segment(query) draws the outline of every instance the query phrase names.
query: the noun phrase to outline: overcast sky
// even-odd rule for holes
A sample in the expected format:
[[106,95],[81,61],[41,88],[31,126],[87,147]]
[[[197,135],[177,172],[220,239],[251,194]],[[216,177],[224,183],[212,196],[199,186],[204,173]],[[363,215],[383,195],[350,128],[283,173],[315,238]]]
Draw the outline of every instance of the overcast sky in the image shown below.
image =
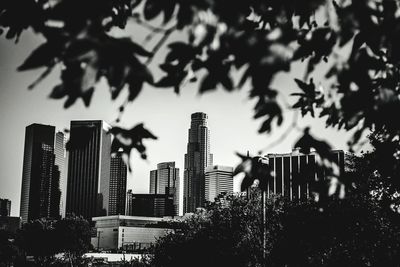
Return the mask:
[[[142,121],[159,139],[155,141],[146,141],[148,161],[141,160],[135,153],[132,158],[133,172],[128,178],[128,188],[139,193],[148,193],[149,181],[149,171],[155,168],[157,163],[165,161],[175,161],[180,170],[181,182],[183,179],[184,155],[186,151],[188,129],[190,125],[190,115],[194,112],[206,112],[209,117],[209,127],[211,134],[211,151],[214,155],[214,164],[233,166],[240,161],[235,152],[246,153],[247,149],[253,155],[279,138],[292,119],[293,113],[286,111],[286,125],[269,135],[256,133],[261,123],[252,119],[255,102],[248,99],[248,87],[230,94],[219,88],[214,92],[198,95],[196,85],[188,85],[181,89],[181,95],[174,94],[172,89],[154,89],[147,86],[135,101],[125,110],[120,126],[131,127]],[[25,127],[33,122],[57,126],[57,130],[68,128],[70,120],[102,119],[112,124],[116,117],[118,106],[123,102],[126,92],[115,102],[111,101],[107,86],[102,82],[96,89],[91,106],[86,109],[80,100],[68,110],[63,108],[64,100],[53,100],[48,98],[50,91],[59,82],[59,68],[33,90],[27,90],[28,85],[36,79],[43,69],[18,73],[16,69],[24,60],[43,40],[29,32],[24,32],[18,44],[0,37],[0,122],[2,126],[0,133],[0,198],[7,198],[12,200],[12,216],[18,216],[19,212]],[[314,121],[307,118],[299,122],[301,127],[310,126],[312,133],[329,141],[335,149],[346,149],[346,143],[350,135],[348,133],[325,129],[323,121]],[[273,86],[284,91],[285,95],[297,88],[292,78],[302,78],[304,72],[302,64],[294,64],[292,73],[277,76]],[[270,149],[266,153],[282,153],[290,151],[295,141],[302,134],[295,129],[284,141]],[[166,51],[162,49],[159,58],[163,59]],[[235,181],[235,190],[239,189],[239,181]],[[134,36],[143,35],[143,31],[139,30]],[[135,29],[128,28],[127,34],[131,34]],[[156,69],[156,80],[161,73]],[[171,39],[181,39],[178,34]],[[295,99],[288,98],[291,103]]]

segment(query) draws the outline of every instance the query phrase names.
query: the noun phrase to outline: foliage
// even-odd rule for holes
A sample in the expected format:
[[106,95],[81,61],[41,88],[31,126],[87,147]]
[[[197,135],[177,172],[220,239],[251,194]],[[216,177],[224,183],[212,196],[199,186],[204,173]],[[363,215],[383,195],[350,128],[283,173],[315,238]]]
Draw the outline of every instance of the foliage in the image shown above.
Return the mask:
[[11,266],[11,264],[17,260],[17,258],[21,256],[21,251],[15,244],[15,238],[16,238],[15,234],[5,230],[0,230],[0,266]]
[[[50,73],[56,65],[62,65],[61,83],[54,87],[50,97],[57,99],[66,98],[65,107],[70,107],[79,97],[89,106],[92,94],[101,78],[108,83],[112,99],[117,98],[126,87],[129,95],[119,111],[123,112],[125,105],[134,100],[146,84],[161,88],[173,88],[177,94],[186,83],[200,80],[198,84],[200,93],[212,90],[221,86],[229,91],[250,85],[250,98],[256,100],[254,118],[263,120],[260,133],[270,132],[275,124],[279,126],[283,121],[283,105],[278,101],[282,88],[272,88],[272,82],[277,74],[287,72],[293,69],[292,63],[305,61],[305,75],[294,80],[301,92],[292,93],[298,100],[293,106],[293,110],[300,110],[303,116],[309,115],[325,119],[328,127],[355,131],[353,138],[349,143],[350,148],[357,144],[364,133],[369,130],[382,132],[383,141],[399,140],[400,124],[392,114],[397,114],[400,108],[399,87],[399,67],[400,55],[398,51],[400,28],[399,16],[400,6],[397,1],[361,0],[306,0],[292,1],[270,0],[240,0],[236,1],[220,0],[89,0],[85,1],[57,0],[5,0],[0,3],[0,32],[6,31],[5,38],[18,40],[22,32],[29,28],[46,39],[19,67],[20,71],[38,68],[46,68],[33,87]],[[146,157],[142,140],[156,137],[139,125],[130,130],[115,128],[114,132],[118,132],[114,148],[121,147],[129,155],[132,148],[138,150],[142,157]],[[124,29],[127,23],[143,26],[150,31],[144,42],[139,44],[136,36],[120,38],[115,36],[114,29]],[[296,144],[308,150],[313,147],[321,156],[327,148],[326,142],[315,138],[305,128],[304,135]],[[163,45],[169,49],[163,62],[158,62],[164,76],[154,78],[154,71],[147,67]],[[187,37],[179,41],[168,42],[168,37],[175,32],[183,33]],[[160,39],[149,52],[148,41],[156,36]],[[329,68],[325,74],[315,69],[324,63]],[[398,188],[398,177],[388,176],[389,181]],[[240,75],[237,83],[231,78]],[[398,166],[398,162],[393,162],[393,166]]]
[[[91,229],[89,223],[84,219],[80,217],[68,217],[57,221],[42,219],[29,222],[24,224],[20,232],[17,233],[15,244],[17,249],[23,251],[26,255],[35,257],[35,263],[39,266],[46,266],[53,265],[57,263],[60,264],[65,261],[73,266],[79,266],[82,262],[82,255],[88,251],[91,245],[90,241],[91,235]],[[55,255],[59,253],[64,253],[64,260],[56,259]]]
[[20,237],[18,241],[18,245],[25,251],[26,255],[33,256],[37,265],[46,266],[50,265],[54,260],[55,254],[59,252],[59,245],[55,231],[53,221],[49,221],[44,219],[40,219],[24,224],[22,229],[20,233]]
[[56,222],[55,227],[57,239],[60,245],[59,247],[60,251],[64,253],[64,256],[69,262],[75,266],[77,266],[81,263],[83,254],[89,251],[91,247],[91,229],[90,225],[88,221],[81,217],[68,217],[63,219]]
[[352,180],[357,182],[357,187],[369,190],[374,197],[378,200],[382,207],[395,212],[400,213],[399,183],[398,178],[400,174],[398,163],[397,165],[399,154],[396,152],[400,149],[398,141],[394,140],[390,141],[385,140],[385,137],[382,138],[382,133],[376,132],[368,136],[373,149],[370,151],[365,152],[360,156],[355,158],[353,170],[351,175],[358,178]]
[[260,214],[260,204],[259,200],[250,200],[240,197],[229,196],[222,202],[211,204],[206,210],[200,209],[196,213],[177,224],[174,224],[175,230],[160,239],[152,250],[154,254],[152,264],[156,266],[187,266],[188,262],[193,266],[258,266],[262,257],[262,224]]
[[255,194],[249,201],[241,197],[230,197],[221,202],[217,202],[198,212],[180,223],[175,230],[159,240],[153,249],[155,253],[150,264],[142,266],[187,266],[188,261],[193,266],[263,266],[263,262],[271,266],[397,266],[400,258],[400,241],[399,215],[394,216],[392,212],[388,213],[369,193],[363,190],[353,191],[349,198],[343,200],[331,199],[324,207],[323,213],[319,203],[311,202],[293,202],[278,196],[268,200],[266,204],[266,257],[264,261],[263,254],[263,224],[261,214],[261,199],[259,194]]
[[[392,213],[386,213],[376,201],[372,200],[369,196],[363,195],[353,196],[343,200],[331,200],[324,208],[323,213],[316,203],[312,203],[295,205],[286,210],[280,222],[283,229],[275,245],[271,251],[270,258],[271,266],[397,266],[400,258],[400,244],[399,240],[400,230],[398,226],[398,214],[395,220]],[[290,257],[286,256],[290,250]]]

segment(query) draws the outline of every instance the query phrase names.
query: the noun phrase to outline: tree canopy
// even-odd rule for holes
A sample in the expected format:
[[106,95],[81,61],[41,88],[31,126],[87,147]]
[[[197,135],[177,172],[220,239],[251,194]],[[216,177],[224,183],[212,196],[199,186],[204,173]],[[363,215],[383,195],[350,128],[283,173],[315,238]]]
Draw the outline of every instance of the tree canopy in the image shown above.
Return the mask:
[[[400,34],[399,1],[365,0],[301,0],[297,1],[267,0],[116,0],[3,0],[0,4],[0,32],[4,32],[5,37],[17,41],[27,28],[44,37],[46,41],[34,50],[18,69],[22,71],[45,67],[43,74],[32,84],[32,88],[49,74],[57,65],[61,65],[60,84],[55,85],[50,96],[55,99],[65,98],[64,107],[69,107],[79,99],[89,106],[92,94],[101,79],[105,79],[110,87],[110,99],[116,99],[125,88],[129,91],[126,101],[120,108],[120,112],[124,111],[125,105],[135,100],[145,84],[158,88],[172,88],[177,95],[184,85],[190,82],[196,82],[200,93],[213,90],[219,85],[229,91],[242,88],[246,82],[251,86],[249,97],[256,100],[254,118],[263,120],[259,133],[269,132],[276,126],[282,126],[284,105],[278,100],[283,88],[272,88],[272,81],[277,74],[290,71],[294,62],[305,61],[305,76],[294,79],[298,88],[294,88],[293,96],[298,100],[291,108],[298,110],[301,114],[324,119],[328,127],[355,131],[349,143],[350,150],[361,143],[360,139],[367,131],[378,131],[382,142],[399,142],[400,124],[394,115],[400,111],[399,84],[399,68],[400,54],[397,50]],[[134,148],[146,159],[144,139],[156,139],[155,135],[140,124],[129,130],[116,126],[111,131],[116,137],[113,142],[113,150],[123,149],[127,156]],[[140,24],[150,31],[145,40],[159,38],[152,50],[137,41],[135,36],[120,38],[113,35],[113,28],[124,29],[128,23]],[[313,147],[323,159],[328,158],[330,146],[304,129],[304,134],[295,145],[301,147],[305,153]],[[162,46],[168,47],[168,53],[159,67],[165,74],[156,78],[149,64]],[[168,37],[175,32],[181,32],[186,37],[179,41],[169,41]],[[390,185],[397,189],[399,184],[397,176],[387,176]],[[386,156],[399,155],[399,148],[384,150]],[[328,72],[316,75],[315,69],[325,63]],[[243,162],[253,163],[243,156]],[[398,166],[397,160],[391,166]]]
[[56,254],[63,253],[64,257],[62,261],[66,262],[72,266],[77,266],[82,263],[82,257],[84,253],[88,252],[91,247],[91,228],[89,222],[80,217],[66,217],[66,218],[56,221],[44,219],[45,218],[28,222],[24,224],[22,229],[16,234],[16,239],[15,244],[17,248],[25,253],[25,255],[33,256],[37,265],[40,266],[49,266],[57,261],[55,257]]
[[[216,202],[176,225],[176,230],[157,241],[152,251],[153,255],[147,262],[148,266],[186,266],[189,261],[192,266],[266,266],[297,266],[398,266],[400,247],[399,239],[400,231],[398,225],[399,215],[388,212],[380,206],[380,201],[364,190],[356,190],[348,198],[341,200],[330,200],[324,207],[323,213],[319,204],[312,201],[306,202],[294,202],[279,196],[269,199],[265,206],[266,220],[264,224],[261,214],[262,204],[259,192],[253,193],[252,197],[234,196],[225,197],[224,201]],[[264,260],[263,253],[263,229],[265,229],[265,245],[266,254]]]

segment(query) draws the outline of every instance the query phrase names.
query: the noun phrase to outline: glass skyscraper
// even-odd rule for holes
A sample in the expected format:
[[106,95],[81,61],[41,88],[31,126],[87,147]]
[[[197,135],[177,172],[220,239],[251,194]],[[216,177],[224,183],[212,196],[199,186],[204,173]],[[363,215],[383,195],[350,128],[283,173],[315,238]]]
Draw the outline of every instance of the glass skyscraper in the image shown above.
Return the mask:
[[44,217],[49,218],[59,218],[59,213],[60,197],[59,180],[60,174],[58,168],[55,164],[54,146],[55,126],[37,124],[33,124],[26,127],[22,181],[21,194],[20,215],[22,218],[22,222],[26,222]]
[[179,215],[179,211],[180,203],[179,205],[180,189],[180,183],[179,168],[175,168],[175,162],[165,162],[157,164],[157,169],[150,171],[150,188],[149,190],[150,194],[165,194],[173,196],[174,202],[174,215]]
[[109,192],[109,210],[108,215],[125,215],[126,196],[127,176],[127,167],[122,158],[122,152],[118,152],[111,155],[110,179]]
[[191,125],[188,131],[188,137],[187,152],[185,155],[184,178],[184,213],[190,212],[194,212],[197,207],[204,207],[205,201],[205,175],[206,168],[213,165],[212,155],[210,152],[210,133],[207,124],[208,115],[204,113],[199,112],[191,114]]
[[81,215],[85,218],[90,220],[92,217],[108,215],[109,205],[109,195],[110,173],[111,157],[110,153],[111,147],[111,135],[106,133],[110,126],[103,121],[99,120],[93,121],[71,121],[70,132],[68,168],[67,190],[66,209],[67,214]]
[[66,158],[66,151],[65,147],[66,141],[65,136],[63,132],[57,132],[55,135],[55,144],[54,148],[55,158],[55,163],[60,173],[60,189],[61,193],[60,200],[60,213],[61,217],[65,218],[66,194],[66,187],[67,183],[66,178],[67,180],[66,169],[67,165]]

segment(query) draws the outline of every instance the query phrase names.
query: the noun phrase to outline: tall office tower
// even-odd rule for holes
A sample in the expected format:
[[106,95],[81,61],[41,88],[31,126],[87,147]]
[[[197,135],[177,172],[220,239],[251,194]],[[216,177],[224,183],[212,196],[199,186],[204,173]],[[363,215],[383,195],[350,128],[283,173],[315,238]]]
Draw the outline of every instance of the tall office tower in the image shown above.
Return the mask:
[[[268,154],[267,156],[269,165],[272,172],[272,179],[269,180],[267,184],[267,198],[272,194],[279,194],[287,197],[293,200],[304,200],[311,196],[313,189],[310,182],[319,180],[320,181],[326,179],[326,175],[321,168],[317,168],[316,163],[318,159],[318,155],[314,152],[307,154],[300,153],[298,149],[294,149],[291,153],[281,154]],[[333,160],[338,168],[338,174],[340,175],[344,174],[346,157],[344,151],[340,150],[332,150]]]
[[67,173],[67,164],[65,144],[66,144],[66,140],[65,136],[63,132],[57,132],[55,136],[55,144],[54,148],[55,156],[55,163],[60,173],[60,189],[61,193],[60,202],[60,214],[63,219],[65,216],[66,201]]
[[187,152],[185,155],[184,178],[184,213],[190,212],[194,212],[197,207],[204,207],[205,197],[205,179],[204,175],[207,167],[212,166],[212,155],[210,152],[210,134],[207,125],[207,120],[208,116],[204,113],[199,112],[191,114],[191,126],[188,132],[188,137]]
[[71,214],[80,215],[89,220],[93,217],[98,216],[103,216],[108,214],[110,173],[110,165],[111,157],[110,153],[111,145],[111,135],[107,134],[109,125],[99,119],[94,121],[71,121],[70,132],[67,185],[66,214]]
[[180,189],[180,185],[179,168],[175,168],[175,162],[165,162],[157,164],[157,169],[150,171],[150,194],[163,194],[172,195],[174,200],[174,215],[179,215],[179,209],[180,205],[179,203]]
[[11,210],[11,201],[8,199],[0,199],[0,216],[10,216]]
[[109,193],[109,210],[108,215],[125,215],[126,196],[127,174],[127,167],[122,158],[122,152],[117,152],[111,156],[110,178]]
[[233,167],[229,167],[225,166],[215,165],[216,166],[211,166],[206,169],[205,178],[205,200],[213,202],[221,193],[233,193]]
[[54,139],[55,127],[46,125],[37,124],[33,124],[26,127],[23,168],[21,196],[21,203],[20,214],[23,222],[44,217],[59,218],[59,204],[60,200],[59,179],[59,173],[58,166],[55,165],[54,144]]

